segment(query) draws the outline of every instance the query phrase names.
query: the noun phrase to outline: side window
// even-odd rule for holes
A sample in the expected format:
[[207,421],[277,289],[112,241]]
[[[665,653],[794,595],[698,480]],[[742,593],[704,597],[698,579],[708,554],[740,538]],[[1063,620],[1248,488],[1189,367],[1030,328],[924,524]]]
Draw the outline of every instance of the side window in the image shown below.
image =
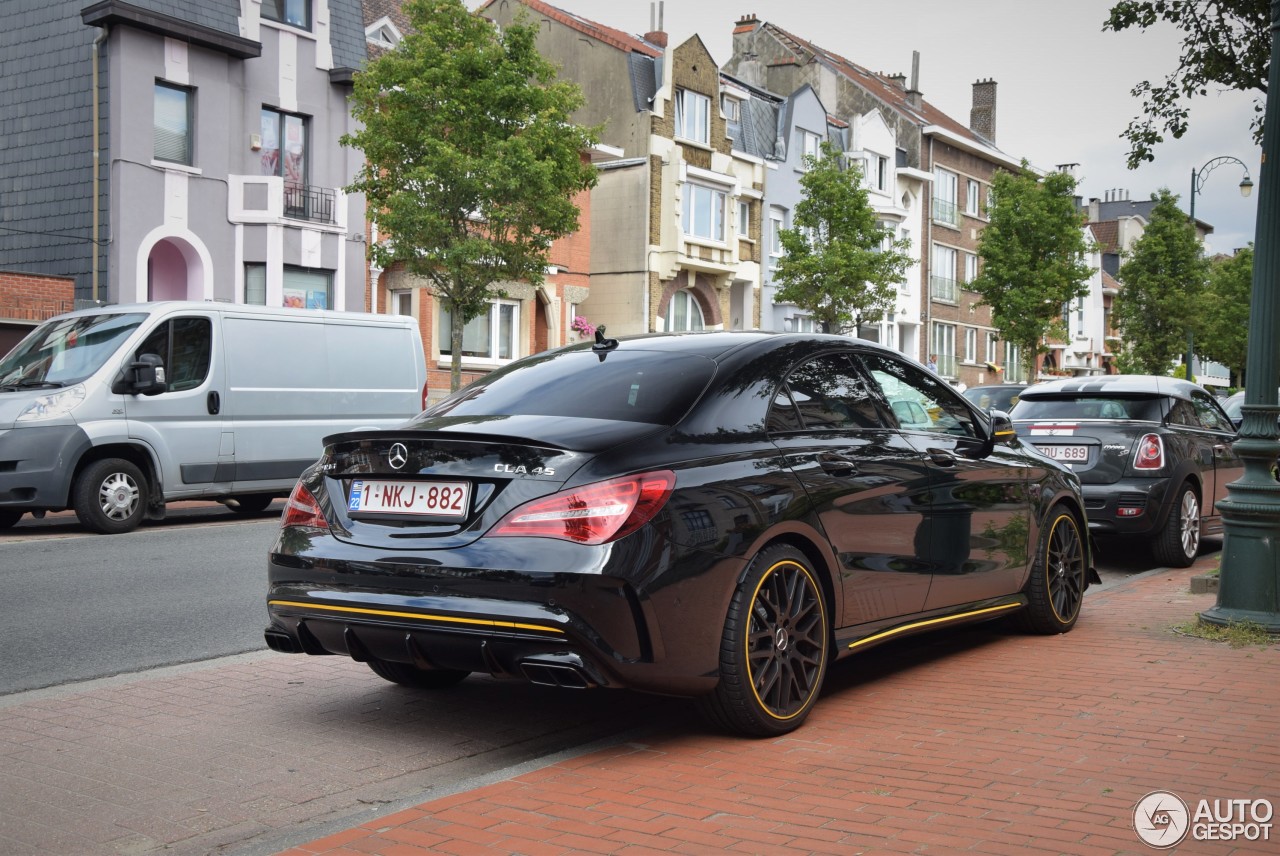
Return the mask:
[[211,322],[206,318],[179,318],[160,326],[147,337],[135,352],[135,357],[145,353],[156,354],[163,359],[168,391],[177,391],[196,388],[202,384],[208,375],[212,348]]
[[867,353],[860,356],[900,427],[905,430],[941,433],[962,437],[977,437],[972,414],[955,392],[937,376],[883,354]]
[[1170,408],[1167,418],[1168,424],[1197,428],[1202,427],[1196,413],[1190,402],[1182,399],[1174,399]]
[[851,430],[886,427],[875,405],[874,397],[863,378],[857,374],[848,358],[842,354],[827,354],[805,362],[791,372],[787,382],[791,396],[805,428],[809,430]]
[[775,396],[768,415],[766,429],[770,433],[801,430],[803,427],[788,389],[785,384]]
[[1208,429],[1228,433],[1235,433],[1235,429],[1225,415],[1221,412],[1219,407],[1208,394],[1194,393],[1192,400],[1201,424]]

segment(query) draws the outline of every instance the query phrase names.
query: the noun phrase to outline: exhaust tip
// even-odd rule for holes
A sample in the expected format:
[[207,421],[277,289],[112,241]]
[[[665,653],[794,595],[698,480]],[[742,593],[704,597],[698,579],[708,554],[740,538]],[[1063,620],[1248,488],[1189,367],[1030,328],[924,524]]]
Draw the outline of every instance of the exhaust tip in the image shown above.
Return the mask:
[[536,685],[551,686],[574,689],[587,689],[597,685],[583,671],[573,665],[554,664],[526,661],[521,664],[521,670],[527,680]]
[[302,653],[302,646],[288,634],[278,631],[269,630],[264,632],[264,639],[269,649],[283,653]]

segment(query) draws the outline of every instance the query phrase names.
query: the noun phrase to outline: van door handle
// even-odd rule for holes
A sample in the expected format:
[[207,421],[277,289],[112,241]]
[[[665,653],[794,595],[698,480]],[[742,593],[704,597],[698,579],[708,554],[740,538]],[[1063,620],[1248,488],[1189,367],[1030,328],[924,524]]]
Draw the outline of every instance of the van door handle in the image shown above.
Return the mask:
[[207,398],[207,410],[210,415],[217,415],[220,411],[220,397],[218,391],[209,391]]

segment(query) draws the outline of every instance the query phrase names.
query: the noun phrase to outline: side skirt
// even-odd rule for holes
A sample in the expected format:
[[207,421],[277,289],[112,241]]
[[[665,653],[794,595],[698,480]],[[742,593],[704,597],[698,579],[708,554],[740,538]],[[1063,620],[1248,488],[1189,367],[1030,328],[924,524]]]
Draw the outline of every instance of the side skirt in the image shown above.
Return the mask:
[[836,632],[836,655],[841,657],[867,649],[879,644],[907,636],[955,626],[993,620],[1012,614],[1025,607],[1029,603],[1023,594],[973,603],[951,608],[842,629]]

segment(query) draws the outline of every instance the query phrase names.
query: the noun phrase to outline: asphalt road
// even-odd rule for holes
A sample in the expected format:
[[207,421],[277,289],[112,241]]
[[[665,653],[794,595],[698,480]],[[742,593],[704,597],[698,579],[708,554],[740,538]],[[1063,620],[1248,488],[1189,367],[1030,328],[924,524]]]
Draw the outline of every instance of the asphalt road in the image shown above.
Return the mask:
[[168,519],[122,535],[104,536],[85,533],[71,517],[25,518],[18,526],[0,533],[0,685],[0,695],[71,682],[263,649],[265,556],[278,528],[279,503],[271,510],[255,516],[238,515],[219,505],[204,504],[174,511]]

